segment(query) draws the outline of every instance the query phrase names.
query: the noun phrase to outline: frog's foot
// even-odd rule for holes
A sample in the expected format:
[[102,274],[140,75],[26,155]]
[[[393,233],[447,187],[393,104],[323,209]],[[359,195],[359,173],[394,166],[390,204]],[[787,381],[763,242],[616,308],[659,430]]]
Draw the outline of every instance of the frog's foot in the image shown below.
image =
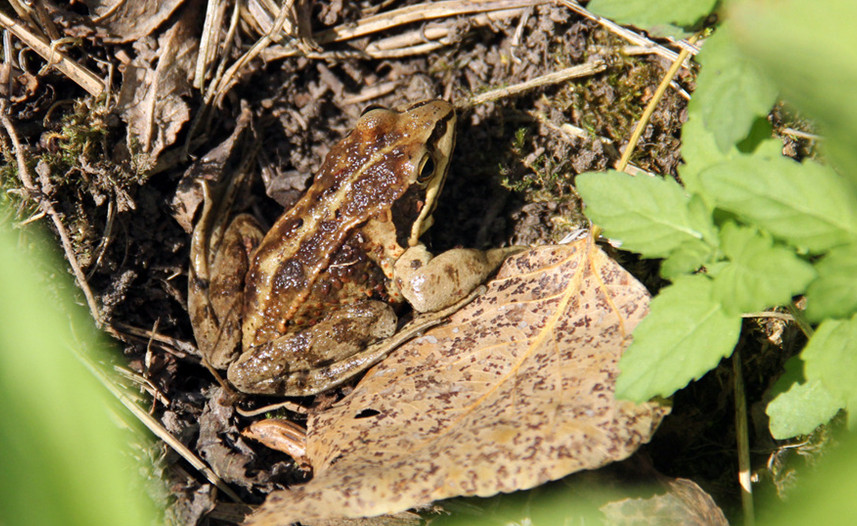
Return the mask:
[[417,312],[437,311],[454,304],[466,296],[498,269],[506,257],[526,249],[526,247],[517,246],[484,251],[473,249],[458,248],[449,250],[433,257],[424,246],[420,244],[408,249],[396,262],[394,272],[397,287]]
[[367,360],[361,355],[368,345],[391,336],[395,332],[397,321],[393,308],[384,302],[368,300],[341,307],[316,324],[304,330],[284,335],[271,341],[251,348],[229,367],[227,374],[229,381],[240,391],[248,393],[289,396],[307,396],[333,388],[377,362]]

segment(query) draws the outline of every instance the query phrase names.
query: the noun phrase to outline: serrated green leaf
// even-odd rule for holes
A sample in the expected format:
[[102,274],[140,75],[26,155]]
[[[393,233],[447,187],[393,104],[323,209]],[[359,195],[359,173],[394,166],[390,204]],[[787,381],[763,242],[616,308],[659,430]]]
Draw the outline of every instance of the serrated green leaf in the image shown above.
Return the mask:
[[733,2],[729,14],[735,37],[747,59],[755,61],[779,86],[785,99],[811,118],[818,126],[825,139],[820,145],[841,170],[842,174],[857,185],[857,148],[853,147],[857,132],[857,35],[852,26],[857,14],[857,3],[846,1],[808,2],[796,0],[784,0],[777,2]]
[[707,193],[714,198],[718,207],[734,214],[746,222],[753,224],[796,247],[816,253],[857,240],[857,196],[851,184],[827,167],[811,161],[802,164],[780,157],[769,158],[751,154],[712,167],[700,173],[700,179]]
[[780,440],[811,433],[820,425],[827,423],[842,407],[841,403],[826,389],[820,381],[814,381],[805,383],[794,383],[788,391],[782,393],[769,403],[766,409],[766,413],[769,417],[769,426],[772,436],[776,439]]
[[698,240],[690,240],[677,247],[661,264],[660,274],[666,279],[673,280],[682,275],[692,273],[710,261],[716,253],[716,249],[704,241]]
[[726,314],[721,305],[712,299],[712,281],[703,275],[681,276],[670,286],[665,288],[650,302],[650,312],[634,331],[634,340],[620,360],[619,367],[621,371],[616,383],[616,397],[641,402],[658,395],[666,397],[716,366],[720,359],[731,354],[740,332],[741,317]]
[[818,381],[803,383],[794,383],[789,390],[774,398],[765,410],[769,420],[768,426],[771,431],[771,435],[778,440],[783,440],[799,435],[807,435],[813,432],[815,428],[830,421],[842,408],[842,404]]
[[752,124],[757,118],[767,115],[776,100],[777,88],[767,77],[760,72],[757,66],[746,59],[742,51],[737,47],[729,30],[728,23],[724,23],[705,43],[697,58],[702,65],[697,80],[697,86],[688,108],[689,113],[696,113],[702,116],[704,127],[713,133],[717,147],[721,152],[726,153],[749,134]]
[[757,311],[766,307],[785,304],[795,295],[805,290],[806,286],[815,278],[816,274],[812,266],[795,255],[793,251],[780,246],[774,246],[772,238],[761,235],[756,229],[737,226],[729,221],[721,228],[721,247],[729,262],[718,274],[714,281],[713,297],[722,304],[726,311],[735,314]]
[[717,0],[666,0],[654,3],[649,1],[639,0],[593,0],[586,6],[592,12],[612,20],[620,24],[628,24],[647,29],[663,29],[654,33],[659,35],[668,34],[673,35],[670,31],[664,32],[669,26],[690,27],[711,12]]
[[[616,171],[603,173],[589,173],[578,175],[575,184],[586,205],[586,215],[594,222],[603,228],[607,236],[620,240],[624,249],[638,252],[647,258],[664,257],[684,242],[690,240],[701,240],[711,235],[714,229],[709,219],[691,213],[688,207],[689,199],[680,185],[673,180],[643,176],[635,177]],[[699,224],[706,219],[709,224]]]
[[854,414],[857,409],[857,315],[847,320],[825,320],[817,329],[800,355],[805,363],[805,373],[808,384],[819,380],[826,390],[843,406],[849,411],[849,427],[853,428],[855,424]]
[[[682,143],[681,151],[684,162],[678,169],[681,180],[689,193],[699,195],[705,199],[706,203],[713,205],[707,193],[699,180],[699,174],[703,171],[718,164],[725,163],[732,159],[741,157],[742,153],[733,145],[727,152],[721,152],[716,145],[713,132],[703,127],[701,114],[688,110],[688,119],[682,127],[681,135]],[[781,155],[782,147],[782,141],[775,139],[770,139],[759,142],[755,150],[758,155],[774,157]]]
[[848,318],[857,312],[857,242],[832,249],[826,256],[814,265],[819,277],[809,285],[806,294],[807,304],[806,315],[812,321],[821,321],[826,318]]

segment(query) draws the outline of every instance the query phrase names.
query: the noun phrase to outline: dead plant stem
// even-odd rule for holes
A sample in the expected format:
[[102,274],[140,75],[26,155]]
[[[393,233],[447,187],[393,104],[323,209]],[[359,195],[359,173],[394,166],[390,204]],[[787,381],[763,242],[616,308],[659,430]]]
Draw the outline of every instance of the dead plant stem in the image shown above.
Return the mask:
[[[639,120],[624,151],[622,156],[616,166],[616,170],[620,171],[624,171],[627,166],[634,149],[651,117],[654,111],[685,59],[689,56],[690,52],[688,48],[684,48],[673,62],[663,78],[652,98],[649,102]],[[699,33],[687,40],[690,44],[694,44],[699,37]]]
[[84,89],[94,97],[98,97],[106,88],[104,81],[90,70],[74,61],[58,49],[56,45],[43,37],[35,33],[23,24],[0,12],[0,26],[4,27],[11,32],[27,46],[41,56],[46,61]]
[[607,65],[602,61],[596,59],[585,63],[549,73],[532,79],[525,82],[489,91],[455,104],[458,109],[471,107],[507,97],[543,86],[559,83],[574,78],[578,78],[595,74],[605,70]]

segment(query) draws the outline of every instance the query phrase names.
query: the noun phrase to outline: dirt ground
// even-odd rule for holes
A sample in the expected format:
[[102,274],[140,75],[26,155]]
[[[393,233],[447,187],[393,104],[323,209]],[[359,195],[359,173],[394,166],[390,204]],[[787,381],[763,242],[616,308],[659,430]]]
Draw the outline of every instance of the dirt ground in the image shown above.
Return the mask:
[[[391,107],[437,96],[458,103],[458,138],[449,177],[426,242],[437,252],[456,246],[480,248],[553,243],[586,224],[574,187],[575,174],[606,169],[614,165],[669,62],[656,52],[632,49],[628,41],[563,6],[549,3],[496,12],[492,21],[475,12],[385,26],[375,32],[333,42],[324,29],[353,27],[376,12],[400,8],[407,3],[316,2],[303,14],[316,39],[294,47],[292,37],[272,39],[265,51],[236,68],[222,92],[202,91],[190,84],[203,34],[202,1],[170,2],[159,10],[144,1],[127,26],[93,1],[62,8],[47,1],[45,14],[58,34],[75,37],[61,48],[66,58],[108,80],[108,95],[93,98],[67,76],[35,56],[12,73],[14,89],[6,97],[40,197],[52,202],[71,239],[75,257],[92,292],[103,323],[115,337],[126,366],[146,380],[152,412],[175,437],[195,449],[248,504],[258,504],[269,491],[300,481],[304,476],[289,458],[239,436],[249,419],[237,415],[232,405],[253,409],[271,401],[262,397],[223,396],[222,388],[196,355],[187,310],[187,271],[191,225],[201,199],[192,179],[222,180],[243,169],[251,175],[252,187],[239,205],[269,225],[300,195],[332,145],[344,136],[367,105]],[[691,479],[709,492],[730,519],[740,515],[731,390],[732,368],[726,363],[675,396],[673,413],[625,471]],[[155,462],[153,492],[174,524],[225,523],[241,520],[227,499],[198,473],[159,442],[150,446]],[[688,92],[693,92],[694,70],[684,69],[656,109],[631,160],[638,170],[675,177]],[[751,411],[761,412],[765,380],[801,342],[791,329],[747,321],[741,345]],[[242,9],[233,35],[228,36],[231,5],[211,38],[219,54],[205,69],[206,90],[217,84],[216,78],[265,35],[265,17]],[[763,426],[751,431],[755,463],[770,493],[781,488],[785,460]],[[655,263],[604,247],[654,293],[662,286]],[[588,61],[604,65],[600,72],[517,91],[515,86]],[[20,222],[35,214],[35,200],[4,192],[2,198],[16,214],[4,220]],[[10,144],[4,139],[3,190],[21,189]],[[396,36],[411,42],[384,54],[371,47]],[[349,386],[301,402],[319,407],[339,397]],[[504,88],[509,92],[473,106],[474,97]],[[24,24],[50,35],[50,29],[36,17]]]

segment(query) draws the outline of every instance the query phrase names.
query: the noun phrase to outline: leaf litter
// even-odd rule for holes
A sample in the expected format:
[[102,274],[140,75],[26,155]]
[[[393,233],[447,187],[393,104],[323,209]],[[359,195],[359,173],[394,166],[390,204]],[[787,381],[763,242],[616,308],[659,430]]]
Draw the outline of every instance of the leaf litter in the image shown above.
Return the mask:
[[627,457],[649,439],[670,408],[656,401],[638,405],[613,397],[618,358],[630,341],[631,331],[647,312],[649,295],[645,288],[597,247],[589,236],[569,244],[538,247],[508,259],[485,293],[451,317],[449,322],[406,344],[371,370],[344,400],[308,419],[307,456],[315,472],[311,482],[273,493],[247,523],[258,526],[286,525],[296,521],[377,515],[401,511],[453,496],[484,496],[530,488],[580,470],[593,469]]

